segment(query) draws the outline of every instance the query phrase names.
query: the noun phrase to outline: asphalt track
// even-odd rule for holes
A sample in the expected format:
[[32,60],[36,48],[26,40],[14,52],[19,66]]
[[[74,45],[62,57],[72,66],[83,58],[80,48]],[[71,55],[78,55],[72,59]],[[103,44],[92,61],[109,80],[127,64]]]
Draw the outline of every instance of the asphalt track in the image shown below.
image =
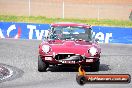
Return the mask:
[[[126,84],[86,84],[83,86],[78,85],[76,81],[76,77],[77,71],[73,69],[66,68],[52,67],[46,72],[41,72],[41,73],[37,71],[37,66],[38,46],[40,42],[41,44],[41,41],[35,40],[22,40],[4,39],[0,39],[0,63],[5,65],[5,64],[9,66],[14,72],[14,75],[8,80],[0,83],[0,88],[130,88],[132,87],[132,83]],[[132,45],[118,44],[101,44],[102,49],[101,62],[100,71],[98,72],[86,72],[89,74],[128,74],[132,75]]]

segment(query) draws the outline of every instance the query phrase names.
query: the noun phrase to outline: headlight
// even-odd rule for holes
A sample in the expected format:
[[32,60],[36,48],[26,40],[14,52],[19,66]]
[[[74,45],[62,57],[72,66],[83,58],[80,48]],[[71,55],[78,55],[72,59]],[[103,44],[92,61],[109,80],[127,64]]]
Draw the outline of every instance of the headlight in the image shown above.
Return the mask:
[[50,46],[48,45],[43,45],[42,48],[43,52],[48,53],[50,50]]
[[96,55],[97,49],[95,47],[91,47],[89,50],[89,52],[91,55],[92,56]]

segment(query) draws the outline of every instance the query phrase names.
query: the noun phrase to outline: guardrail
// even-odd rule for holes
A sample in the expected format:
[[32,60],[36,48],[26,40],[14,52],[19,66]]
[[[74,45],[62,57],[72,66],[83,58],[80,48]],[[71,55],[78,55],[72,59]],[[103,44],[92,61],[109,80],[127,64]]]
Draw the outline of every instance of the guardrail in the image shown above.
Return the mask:
[[[50,29],[50,24],[42,24],[28,23],[24,23],[8,22],[0,22],[0,38],[6,38],[23,39],[34,39],[41,40],[47,35],[48,31],[49,27]],[[98,26],[94,26],[92,27],[93,31],[93,36],[95,36],[95,38],[99,38],[100,41],[98,42],[103,43],[119,43],[132,44],[132,28],[126,28],[118,27],[114,27]]]

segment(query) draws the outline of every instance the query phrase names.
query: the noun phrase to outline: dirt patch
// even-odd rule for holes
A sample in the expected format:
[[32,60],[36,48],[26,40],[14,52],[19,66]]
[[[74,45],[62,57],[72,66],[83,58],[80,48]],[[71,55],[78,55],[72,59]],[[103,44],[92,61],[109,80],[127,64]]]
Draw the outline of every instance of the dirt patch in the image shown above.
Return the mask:
[[[64,0],[64,17],[67,18],[90,18],[107,19],[112,19],[125,20],[129,20],[130,12],[131,14],[132,4],[132,0]],[[12,15],[23,16],[21,15],[27,16],[31,15],[32,16],[39,16],[54,17],[52,18],[56,17],[60,18],[63,17],[63,11],[62,0],[31,0],[30,5],[30,11],[29,8],[29,4],[28,0],[0,0],[0,14],[5,15]]]

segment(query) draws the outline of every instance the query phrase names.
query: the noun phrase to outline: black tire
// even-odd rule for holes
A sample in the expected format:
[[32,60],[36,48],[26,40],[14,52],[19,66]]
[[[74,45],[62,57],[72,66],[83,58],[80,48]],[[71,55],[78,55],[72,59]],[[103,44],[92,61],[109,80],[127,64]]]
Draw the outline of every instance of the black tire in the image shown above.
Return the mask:
[[76,80],[79,85],[84,85],[86,82],[86,78],[84,76],[80,76],[76,75]]
[[48,64],[42,60],[40,56],[38,56],[38,71],[41,72],[46,72],[46,70],[49,66],[49,64]]
[[90,70],[93,71],[99,71],[100,63],[99,59],[98,61],[97,61],[91,65]]

